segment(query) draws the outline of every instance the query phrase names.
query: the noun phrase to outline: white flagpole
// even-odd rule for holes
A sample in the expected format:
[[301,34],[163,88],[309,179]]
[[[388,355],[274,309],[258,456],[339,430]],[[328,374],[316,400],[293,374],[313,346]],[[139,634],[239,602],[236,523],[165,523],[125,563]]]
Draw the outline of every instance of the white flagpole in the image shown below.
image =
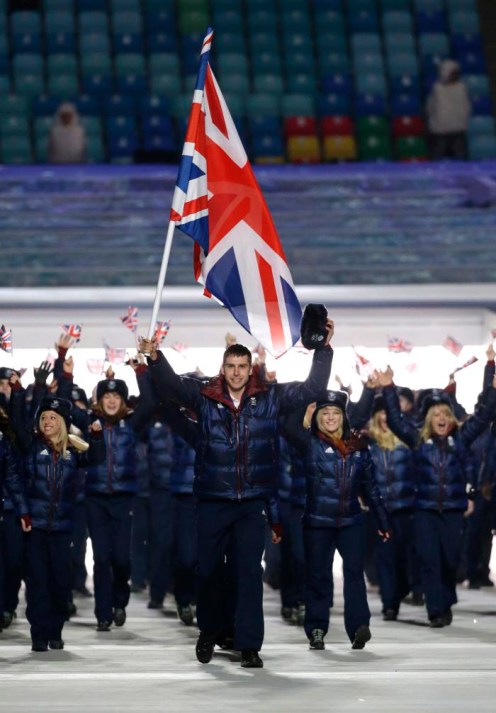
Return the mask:
[[175,221],[169,221],[167,233],[158,281],[156,291],[148,333],[148,339],[152,339],[154,335],[156,323],[162,295],[168,263],[170,255],[175,225]]

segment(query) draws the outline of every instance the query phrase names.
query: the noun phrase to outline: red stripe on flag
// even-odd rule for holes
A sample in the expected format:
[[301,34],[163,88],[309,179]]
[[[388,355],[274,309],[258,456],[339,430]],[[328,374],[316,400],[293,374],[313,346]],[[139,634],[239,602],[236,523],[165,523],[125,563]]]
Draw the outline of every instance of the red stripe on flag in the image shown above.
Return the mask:
[[273,347],[276,351],[285,345],[284,332],[279,305],[278,296],[276,290],[272,268],[270,264],[256,251],[257,261],[264,295],[267,313],[267,317],[270,328],[271,338]]
[[185,143],[195,143],[198,132],[198,128],[201,111],[201,104],[197,103],[192,103],[185,139]]
[[191,215],[208,208],[208,197],[205,195],[187,202],[185,204],[183,210],[183,217]]
[[225,122],[224,115],[217,92],[215,90],[215,86],[212,77],[212,72],[209,64],[208,65],[205,84],[206,95],[208,100],[208,104],[210,111],[211,118],[213,123],[226,138],[229,138],[227,127]]

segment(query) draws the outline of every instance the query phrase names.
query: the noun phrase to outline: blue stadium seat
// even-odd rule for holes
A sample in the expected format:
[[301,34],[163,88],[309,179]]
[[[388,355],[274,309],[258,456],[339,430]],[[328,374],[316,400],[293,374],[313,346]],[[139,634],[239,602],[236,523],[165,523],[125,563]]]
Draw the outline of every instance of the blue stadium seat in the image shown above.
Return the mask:
[[419,71],[418,61],[416,53],[399,51],[394,50],[389,52],[387,56],[387,63],[388,71],[391,76],[396,76],[406,74],[417,75]]
[[416,52],[415,41],[413,34],[409,33],[384,33],[384,42],[387,53],[392,51],[403,52],[409,52],[414,53]]
[[489,79],[487,75],[477,74],[471,75],[465,75],[463,79],[468,89],[470,94],[481,95],[487,94],[488,96],[490,93],[490,88]]
[[439,54],[448,57],[451,53],[449,35],[442,33],[427,33],[418,35],[418,42],[419,52],[421,56],[435,54]]
[[143,24],[141,12],[119,11],[112,14],[111,23],[114,34],[116,33],[120,33],[143,34]]
[[382,53],[370,52],[355,52],[353,55],[353,66],[356,74],[371,73],[384,73],[384,62]]
[[86,115],[99,116],[101,111],[101,105],[100,98],[94,95],[90,95],[82,93],[80,93],[73,99],[73,103],[75,104],[80,115]]
[[96,72],[90,72],[82,76],[82,88],[85,93],[98,95],[100,97],[110,94],[114,91],[114,82],[111,74],[102,72],[94,71]]
[[136,112],[136,102],[134,96],[119,94],[113,94],[102,99],[102,111],[105,116],[133,116]]
[[389,33],[413,33],[413,23],[411,13],[408,11],[389,11],[384,13],[382,20],[382,24],[384,32]]
[[359,51],[381,52],[381,36],[377,33],[353,33],[350,40],[353,53]]
[[348,57],[348,53],[329,52],[327,53],[321,53],[318,58],[319,74],[321,78],[326,75],[337,73],[350,73],[350,62]]
[[71,11],[63,10],[57,10],[53,11],[45,11],[44,22],[45,31],[66,32],[75,33],[75,22],[73,13]]
[[139,103],[139,112],[141,116],[156,115],[170,115],[170,103],[167,97],[154,95],[147,95],[140,98]]
[[24,52],[28,52],[41,53],[42,49],[42,37],[40,33],[34,33],[30,32],[20,33],[12,33],[11,40],[11,48],[13,53]]
[[387,112],[387,104],[386,99],[383,95],[363,94],[357,94],[355,98],[355,116],[384,116]]
[[391,76],[390,83],[391,91],[393,94],[410,93],[418,94],[420,88],[418,74],[399,74]]
[[480,32],[479,14],[475,11],[452,11],[449,16],[449,20],[451,31],[454,33],[476,33]]
[[177,49],[177,43],[176,34],[172,32],[149,30],[146,35],[146,43],[149,52],[175,52]]
[[452,33],[451,40],[453,50],[456,55],[461,52],[483,52],[483,45],[480,33],[466,33],[463,32],[459,33]]
[[62,53],[66,52],[69,53],[76,52],[76,39],[74,33],[64,32],[53,32],[51,31],[46,33],[45,38],[45,46],[48,53]]
[[60,103],[60,98],[58,97],[46,95],[40,95],[34,98],[33,97],[32,106],[33,116],[38,117],[42,117],[46,116],[53,117],[57,110]]
[[360,73],[355,76],[355,87],[357,92],[361,94],[369,94],[386,96],[388,92],[385,78],[383,73],[366,73],[364,74]]
[[321,82],[323,93],[330,94],[338,93],[348,95],[346,96],[351,96],[353,89],[353,83],[351,78],[349,75],[338,73],[324,76]]
[[113,47],[115,53],[123,53],[127,52],[134,53],[142,53],[144,50],[144,35],[140,33],[114,33],[113,38]]
[[461,70],[463,74],[483,74],[487,71],[485,58],[482,52],[467,52],[455,54],[455,58],[459,62]]
[[480,135],[478,136],[469,136],[468,146],[469,158],[472,160],[485,160],[496,159],[496,136],[492,135]]
[[446,19],[444,12],[438,11],[421,11],[416,14],[416,27],[418,33],[446,33],[448,30]]
[[390,99],[392,116],[415,116],[420,115],[422,111],[422,107],[417,93],[408,93],[396,93],[392,94]]
[[78,17],[79,32],[102,32],[104,33],[109,31],[108,17],[106,13],[100,11],[82,11]]
[[472,115],[493,115],[493,107],[492,100],[490,95],[483,93],[485,94],[472,94],[470,98],[471,103],[472,107]]
[[317,111],[320,116],[332,116],[349,115],[351,110],[351,100],[349,95],[338,93],[329,92],[320,94],[317,99]]
[[135,133],[137,128],[137,124],[134,116],[123,115],[119,114],[120,115],[111,115],[106,117],[105,122],[105,130],[108,136],[112,138],[122,135],[126,136]]
[[[348,16],[348,22],[349,28],[352,33],[360,33],[377,32],[379,29],[378,19],[375,12],[368,9],[364,9],[357,12],[350,13]],[[370,3],[369,4],[368,3],[370,9]]]
[[19,11],[10,13],[10,26],[12,34],[21,34],[26,33],[41,34],[42,27],[41,26],[41,13],[28,11]]

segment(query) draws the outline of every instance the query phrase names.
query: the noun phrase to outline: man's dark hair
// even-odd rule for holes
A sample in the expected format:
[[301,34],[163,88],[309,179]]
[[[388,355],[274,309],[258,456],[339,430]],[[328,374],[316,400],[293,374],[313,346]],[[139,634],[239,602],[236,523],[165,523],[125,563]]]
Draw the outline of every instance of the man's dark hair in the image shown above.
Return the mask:
[[225,351],[223,357],[223,364],[225,363],[227,358],[231,356],[240,357],[247,356],[250,366],[252,362],[252,357],[251,353],[249,349],[243,345],[239,344],[233,344],[228,347]]

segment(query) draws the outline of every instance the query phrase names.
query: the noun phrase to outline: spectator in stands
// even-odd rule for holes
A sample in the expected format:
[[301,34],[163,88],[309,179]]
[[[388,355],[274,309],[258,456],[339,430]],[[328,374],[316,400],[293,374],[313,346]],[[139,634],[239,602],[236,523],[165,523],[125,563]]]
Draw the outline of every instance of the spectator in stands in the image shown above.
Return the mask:
[[53,124],[50,131],[48,142],[48,162],[56,164],[69,164],[84,163],[86,160],[86,140],[85,129],[79,122],[79,115],[74,105],[70,103],[64,102],[59,107],[55,116]]
[[435,83],[428,98],[426,110],[430,137],[430,152],[432,161],[450,157],[457,160],[465,160],[467,156],[467,146],[466,135],[471,108],[467,88],[460,78],[460,69],[458,63],[449,59],[441,62],[439,69],[439,78]]

